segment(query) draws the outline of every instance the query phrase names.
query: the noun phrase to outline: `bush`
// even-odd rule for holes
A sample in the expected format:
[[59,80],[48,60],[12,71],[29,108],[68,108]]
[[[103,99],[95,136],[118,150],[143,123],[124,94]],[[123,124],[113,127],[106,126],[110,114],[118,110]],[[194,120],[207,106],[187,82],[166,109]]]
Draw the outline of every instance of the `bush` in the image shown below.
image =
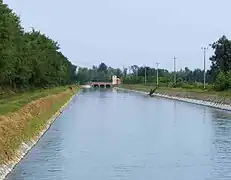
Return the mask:
[[231,81],[231,72],[226,73],[222,72],[219,72],[215,81],[214,86],[215,90],[220,91],[226,90],[229,89],[229,88],[231,84],[230,79]]

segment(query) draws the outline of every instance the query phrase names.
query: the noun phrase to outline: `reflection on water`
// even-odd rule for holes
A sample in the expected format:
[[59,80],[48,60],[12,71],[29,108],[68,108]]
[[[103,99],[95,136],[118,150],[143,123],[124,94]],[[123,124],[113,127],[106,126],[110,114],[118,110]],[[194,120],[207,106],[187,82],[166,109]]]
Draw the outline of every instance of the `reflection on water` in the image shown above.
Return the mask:
[[68,180],[74,180],[78,179],[85,180],[95,179],[106,180],[139,180],[143,179],[174,180],[220,180],[231,179],[231,119],[230,113],[206,107],[175,101],[158,98],[151,98],[141,94],[128,92],[116,91],[112,89],[85,89],[76,97],[66,111],[64,111],[51,128],[28,155],[15,169],[7,179],[10,180],[55,180],[59,179]]
[[231,113],[229,113],[226,111],[213,109],[212,114],[215,119],[231,119]]
[[177,120],[177,102],[176,99],[173,103],[174,107],[173,106],[174,118],[174,124],[176,124]]
[[205,124],[206,123],[206,119],[207,109],[206,107],[203,107],[203,123]]
[[211,137],[212,144],[211,153],[211,165],[212,169],[211,176],[215,179],[231,179],[231,117],[231,113],[226,111],[213,109],[208,109],[210,112],[212,128],[213,133]]

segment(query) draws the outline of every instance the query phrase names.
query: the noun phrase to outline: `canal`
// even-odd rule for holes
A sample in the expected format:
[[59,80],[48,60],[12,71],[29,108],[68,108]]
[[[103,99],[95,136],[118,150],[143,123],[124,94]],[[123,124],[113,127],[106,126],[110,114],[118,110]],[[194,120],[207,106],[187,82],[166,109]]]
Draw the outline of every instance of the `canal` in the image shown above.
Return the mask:
[[11,180],[127,180],[220,180],[231,179],[231,114],[227,112],[197,105],[177,101],[158,98],[150,98],[137,93],[125,92],[107,89],[109,90],[86,90],[79,93],[68,107],[55,122],[51,128],[25,158],[13,171],[6,179]]

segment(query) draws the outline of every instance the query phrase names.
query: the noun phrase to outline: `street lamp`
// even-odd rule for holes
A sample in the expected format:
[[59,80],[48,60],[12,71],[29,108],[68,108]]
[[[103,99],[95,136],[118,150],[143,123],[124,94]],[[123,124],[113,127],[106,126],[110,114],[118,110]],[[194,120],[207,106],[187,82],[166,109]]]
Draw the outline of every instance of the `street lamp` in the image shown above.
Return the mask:
[[174,56],[173,58],[174,62],[174,85],[176,85],[176,59],[178,59]]
[[145,85],[146,83],[146,65],[145,67]]
[[156,81],[157,87],[159,84],[159,80],[158,71],[158,67],[159,63],[157,61],[156,66],[157,64],[157,69],[156,74],[157,76],[156,79],[157,77]]
[[205,88],[206,79],[206,70],[205,72],[206,64],[206,52],[208,49],[208,47],[202,47],[201,49],[203,50],[204,58],[204,80],[203,85],[204,83],[204,90],[206,87]]

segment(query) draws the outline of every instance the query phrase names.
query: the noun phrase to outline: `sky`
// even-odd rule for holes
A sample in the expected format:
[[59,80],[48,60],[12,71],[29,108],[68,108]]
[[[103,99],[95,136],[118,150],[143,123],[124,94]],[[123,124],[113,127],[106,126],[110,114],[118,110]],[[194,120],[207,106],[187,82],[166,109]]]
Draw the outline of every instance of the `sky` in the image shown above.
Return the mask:
[[[173,57],[177,56],[176,65],[177,69],[188,67],[191,69],[198,68],[203,68],[203,54],[201,47],[212,43],[219,39],[222,35],[226,35],[230,39],[231,33],[230,12],[231,0],[146,0],[67,0],[63,1],[59,0],[41,0],[37,1],[19,0],[3,0],[14,12],[20,16],[22,25],[27,32],[33,27],[59,42],[63,54],[68,57],[71,62],[78,66],[92,67],[94,65],[98,65],[103,62],[112,67],[127,67],[134,64],[141,66],[149,66],[156,67],[156,62],[159,62],[159,68],[173,70]],[[209,47],[206,57],[206,68],[209,68],[210,64],[209,57],[213,54],[213,50]]]

